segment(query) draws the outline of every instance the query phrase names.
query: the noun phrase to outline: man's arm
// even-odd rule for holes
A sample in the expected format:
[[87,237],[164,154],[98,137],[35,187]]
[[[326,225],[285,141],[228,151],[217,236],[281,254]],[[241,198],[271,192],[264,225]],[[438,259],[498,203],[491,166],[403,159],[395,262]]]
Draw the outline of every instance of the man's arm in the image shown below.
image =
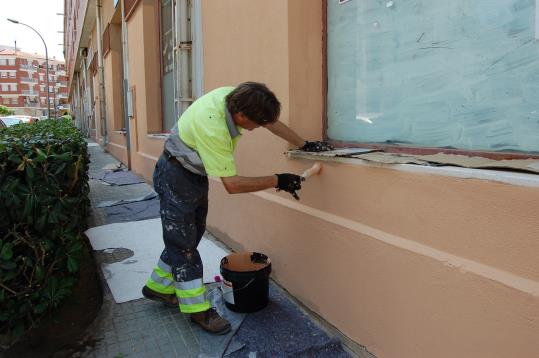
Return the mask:
[[257,177],[245,177],[239,176],[221,177],[222,182],[229,194],[252,192],[259,191],[274,187],[278,190],[283,190],[289,193],[298,201],[299,197],[296,192],[301,189],[301,180],[305,180],[296,174],[284,173],[281,174],[277,174],[273,176]]
[[254,192],[276,187],[278,183],[278,178],[276,175],[259,177],[249,177],[239,176],[235,176],[225,177],[221,177],[221,180],[225,188],[229,194],[246,193],[250,192]]
[[291,144],[296,146],[300,148],[305,144],[305,140],[283,123],[279,121],[275,122],[270,124],[265,125],[265,129],[266,128],[276,135],[287,141]]

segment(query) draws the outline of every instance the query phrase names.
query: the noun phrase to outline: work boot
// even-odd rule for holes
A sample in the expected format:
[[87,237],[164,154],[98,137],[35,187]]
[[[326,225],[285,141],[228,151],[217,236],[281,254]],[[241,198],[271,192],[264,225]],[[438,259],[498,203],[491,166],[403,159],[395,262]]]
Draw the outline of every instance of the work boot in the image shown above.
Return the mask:
[[157,292],[152,290],[147,286],[145,285],[142,290],[142,293],[145,298],[163,303],[167,306],[170,307],[179,307],[178,300],[175,294],[165,294]]
[[231,329],[231,325],[226,319],[222,318],[219,314],[214,308],[211,308],[206,311],[190,314],[191,321],[197,324],[205,330],[211,333],[215,334],[220,335],[228,333]]

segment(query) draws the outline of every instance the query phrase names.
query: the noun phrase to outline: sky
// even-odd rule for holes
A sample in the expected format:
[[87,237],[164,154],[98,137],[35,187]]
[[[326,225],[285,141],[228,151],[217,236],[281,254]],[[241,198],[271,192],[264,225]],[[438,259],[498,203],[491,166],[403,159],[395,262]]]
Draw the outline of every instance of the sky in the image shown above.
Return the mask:
[[59,45],[63,43],[63,34],[57,31],[63,31],[63,16],[56,14],[59,13],[64,14],[64,0],[0,0],[0,45],[10,46],[14,47],[14,41],[17,41],[17,48],[25,52],[35,53],[45,56],[45,48],[42,41],[37,34],[27,27],[9,22],[7,18],[14,19],[29,25],[38,31],[46,42],[49,56],[49,58],[56,57],[57,60],[64,60],[63,51],[63,46]]

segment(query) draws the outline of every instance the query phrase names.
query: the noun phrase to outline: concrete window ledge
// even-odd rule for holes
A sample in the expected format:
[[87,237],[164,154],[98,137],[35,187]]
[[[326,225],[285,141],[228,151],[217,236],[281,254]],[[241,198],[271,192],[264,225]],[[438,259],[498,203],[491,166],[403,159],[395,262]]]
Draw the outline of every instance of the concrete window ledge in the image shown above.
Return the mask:
[[518,186],[533,187],[539,188],[539,175],[509,171],[486,169],[478,169],[450,166],[433,166],[414,164],[392,164],[370,161],[362,159],[332,156],[326,156],[314,153],[308,153],[292,150],[287,152],[289,158],[303,159],[315,161],[320,161],[341,163],[381,168],[386,168],[403,171],[417,173],[422,173],[460,178],[485,180],[505,183]]
[[147,134],[147,137],[151,139],[165,140],[169,134],[170,133],[153,133],[151,134]]

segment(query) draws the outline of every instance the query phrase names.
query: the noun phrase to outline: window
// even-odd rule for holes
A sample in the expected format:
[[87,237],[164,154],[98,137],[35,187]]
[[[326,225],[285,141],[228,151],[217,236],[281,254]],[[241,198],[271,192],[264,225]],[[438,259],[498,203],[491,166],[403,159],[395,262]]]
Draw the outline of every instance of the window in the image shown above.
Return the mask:
[[7,65],[7,60],[5,59],[0,59],[0,65]]
[[40,85],[40,91],[44,92],[45,90],[45,85]]
[[[103,39],[108,38],[109,42],[108,46],[110,54],[110,49],[118,49],[122,47],[121,24],[109,23],[107,29],[103,35]],[[125,122],[125,113],[123,105],[115,108],[111,103],[107,102],[107,108],[109,112],[108,117],[113,120],[109,129],[116,130],[120,130],[126,127]],[[123,103],[123,81],[113,81],[111,85],[112,89],[109,94],[107,101],[112,101],[112,103]],[[62,101],[63,98],[67,98],[67,88],[65,88],[65,82],[59,80],[55,85],[57,93],[57,100],[59,97],[61,103],[66,103],[66,101]],[[111,73],[122,73],[123,67],[123,62],[121,58],[119,61],[112,61],[110,64],[110,69]],[[149,131],[154,128],[159,126],[158,130],[161,131],[159,117],[159,113],[150,119],[148,122],[154,126]],[[63,80],[67,77],[64,75],[56,77],[60,80]]]
[[192,86],[192,1],[188,0],[161,0],[161,55],[163,125],[164,130],[170,130],[174,125],[179,117],[193,101]]
[[175,32],[176,43],[174,60],[175,68],[175,96],[176,110],[175,123],[179,116],[184,112],[193,101],[192,73],[193,61],[192,63],[193,53],[193,38],[192,29],[193,9],[191,0],[180,0],[176,2],[176,14],[175,18],[177,22]]
[[351,0],[341,4],[337,1],[327,0],[327,137],[342,142],[381,143],[420,147],[437,147],[492,151],[539,151],[539,56],[539,44],[535,28],[536,1],[503,0],[491,2],[460,0],[451,1],[435,0],[420,0],[413,2]]
[[173,70],[174,62],[173,58],[174,54],[174,37],[173,14],[173,0],[161,0],[161,67],[163,122],[163,126],[166,130],[170,130],[175,125],[174,96],[174,75]]
[[8,72],[6,72],[2,71],[1,73],[0,71],[0,77],[3,78],[7,78],[8,76]]
[[49,88],[49,92],[53,92],[53,87],[51,86],[47,87]]
[[11,66],[15,66],[15,59],[8,59],[8,65]]
[[43,83],[44,79],[44,75],[43,74],[39,74],[40,81],[42,81]]
[[17,84],[11,84],[10,87],[11,87],[11,91],[17,91]]
[[16,78],[16,72],[9,72],[9,77],[12,78]]

